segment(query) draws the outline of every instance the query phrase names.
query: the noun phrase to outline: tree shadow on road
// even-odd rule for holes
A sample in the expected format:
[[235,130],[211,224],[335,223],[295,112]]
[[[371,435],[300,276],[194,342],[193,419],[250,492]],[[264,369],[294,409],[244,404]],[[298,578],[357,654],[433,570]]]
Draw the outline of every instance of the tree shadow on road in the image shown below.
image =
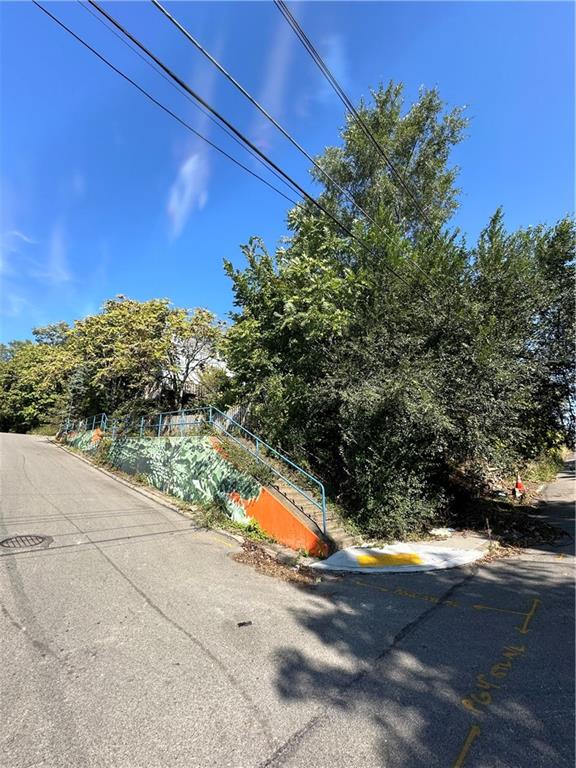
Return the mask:
[[409,768],[457,765],[459,754],[469,766],[571,766],[575,765],[571,723],[574,706],[574,600],[571,558],[566,551],[547,544],[526,558],[516,557],[459,569],[413,574],[327,577],[316,587],[293,587],[309,591],[308,607],[292,610],[295,621],[332,653],[333,661],[302,651],[302,647],[284,647],[277,655],[276,689],[288,706],[314,702],[319,712],[309,732],[297,736],[279,751],[272,765],[300,765],[318,739],[322,742],[321,756],[306,764],[322,766],[343,765],[381,766]]

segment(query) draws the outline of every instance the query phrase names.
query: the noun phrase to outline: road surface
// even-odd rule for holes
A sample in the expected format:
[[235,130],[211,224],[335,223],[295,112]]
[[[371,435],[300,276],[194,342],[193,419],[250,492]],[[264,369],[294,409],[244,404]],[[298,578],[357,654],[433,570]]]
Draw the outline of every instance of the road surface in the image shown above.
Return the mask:
[[[223,535],[196,529],[192,522],[80,461],[43,438],[3,434],[0,439],[1,478],[0,539],[22,533],[49,536],[45,543],[28,551],[0,549],[0,765],[8,768],[105,766],[115,768],[154,768],[162,766],[260,768],[266,766],[427,768],[455,766],[459,768],[573,768],[574,646],[573,548],[565,546],[526,552],[522,557],[431,574],[330,578],[315,587],[299,588],[260,574],[230,558],[237,546]],[[573,465],[547,492],[542,514],[573,530]]]

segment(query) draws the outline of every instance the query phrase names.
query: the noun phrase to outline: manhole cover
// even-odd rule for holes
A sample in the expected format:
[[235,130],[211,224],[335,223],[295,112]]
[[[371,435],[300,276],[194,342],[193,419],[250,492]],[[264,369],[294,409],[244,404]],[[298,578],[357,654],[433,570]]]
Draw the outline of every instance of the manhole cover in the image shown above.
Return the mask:
[[11,549],[22,548],[36,546],[44,542],[45,538],[44,536],[36,535],[21,535],[19,536],[10,537],[0,541],[0,546]]

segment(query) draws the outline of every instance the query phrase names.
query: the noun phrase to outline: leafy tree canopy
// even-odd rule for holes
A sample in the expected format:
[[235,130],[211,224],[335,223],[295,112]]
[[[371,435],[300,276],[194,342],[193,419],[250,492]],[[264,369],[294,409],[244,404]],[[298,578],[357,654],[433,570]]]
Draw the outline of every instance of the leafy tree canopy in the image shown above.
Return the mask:
[[63,322],[32,330],[36,341],[15,342],[3,347],[0,357],[0,380],[3,386],[0,401],[0,427],[25,432],[45,422],[60,424],[65,417],[106,412],[110,415],[182,408],[196,390],[204,366],[218,364],[218,349],[224,326],[206,309],[189,310],[173,307],[166,298],[140,302],[121,295],[105,302],[101,312],[78,321],[71,327]]
[[224,266],[233,283],[236,308],[226,340],[226,354],[238,400],[250,402],[254,427],[319,473],[364,529],[372,534],[398,536],[421,530],[450,504],[453,474],[463,471],[475,476],[489,465],[508,467],[574,435],[571,340],[574,329],[571,290],[573,282],[575,229],[572,220],[564,219],[555,226],[506,232],[502,210],[496,211],[473,248],[444,229],[458,205],[457,169],[450,165],[450,151],[462,139],[466,124],[461,108],[447,112],[436,91],[422,91],[417,102],[405,112],[401,86],[391,84],[372,93],[372,104],[361,104],[360,112],[414,194],[410,195],[393,177],[382,154],[354,121],[348,121],[341,134],[341,146],[328,148],[318,161],[334,181],[351,192],[367,216],[316,169],[311,173],[322,188],[318,199],[366,245],[362,247],[309,205],[299,205],[287,214],[291,237],[272,255],[256,237],[243,249],[247,265],[238,271],[227,261]]

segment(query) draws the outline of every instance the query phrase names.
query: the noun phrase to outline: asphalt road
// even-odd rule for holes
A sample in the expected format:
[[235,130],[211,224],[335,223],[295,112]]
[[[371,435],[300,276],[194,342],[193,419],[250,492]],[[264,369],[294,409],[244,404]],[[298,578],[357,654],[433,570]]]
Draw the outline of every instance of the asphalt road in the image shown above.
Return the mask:
[[[300,588],[257,573],[230,559],[237,546],[223,535],[195,529],[191,521],[106,476],[41,438],[2,434],[0,441],[1,476],[0,539],[19,533],[49,536],[47,544],[29,551],[0,550],[0,765],[10,768],[104,766],[116,768],[154,768],[162,766],[260,768],[267,766],[429,768],[574,767],[574,633],[573,548],[565,546],[526,552],[522,557],[431,574],[328,578],[315,587]],[[547,489],[542,513],[573,531],[574,483],[568,472]]]

